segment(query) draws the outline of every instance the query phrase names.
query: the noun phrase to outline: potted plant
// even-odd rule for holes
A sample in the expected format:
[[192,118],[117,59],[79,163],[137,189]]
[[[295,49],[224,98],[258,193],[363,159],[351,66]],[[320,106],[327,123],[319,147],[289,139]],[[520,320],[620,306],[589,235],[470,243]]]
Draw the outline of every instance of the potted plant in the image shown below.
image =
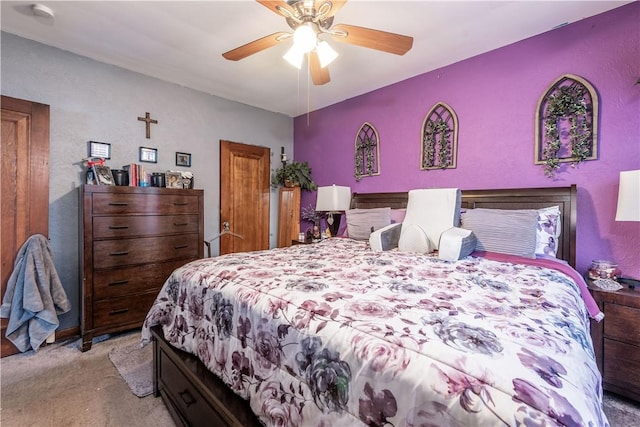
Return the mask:
[[312,191],[317,189],[317,185],[313,180],[311,176],[312,171],[307,162],[297,162],[293,161],[289,163],[285,163],[275,171],[271,181],[272,186],[299,186],[303,190]]

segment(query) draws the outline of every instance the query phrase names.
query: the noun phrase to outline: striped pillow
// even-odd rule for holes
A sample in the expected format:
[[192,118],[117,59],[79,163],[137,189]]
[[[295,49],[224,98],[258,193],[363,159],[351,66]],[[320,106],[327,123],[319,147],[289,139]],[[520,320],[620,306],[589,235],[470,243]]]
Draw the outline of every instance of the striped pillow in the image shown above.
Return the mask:
[[476,250],[481,251],[494,252],[515,255],[530,258],[535,258],[536,240],[536,233],[538,222],[538,210],[509,210],[476,208],[467,210],[462,216],[461,228],[472,230],[477,239]]

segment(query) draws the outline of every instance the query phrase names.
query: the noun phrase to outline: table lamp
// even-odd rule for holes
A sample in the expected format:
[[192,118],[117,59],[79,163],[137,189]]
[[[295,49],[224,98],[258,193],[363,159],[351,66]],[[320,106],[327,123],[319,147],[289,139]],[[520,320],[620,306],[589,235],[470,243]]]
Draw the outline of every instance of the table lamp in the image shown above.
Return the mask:
[[335,184],[331,186],[318,187],[317,192],[316,211],[323,212],[328,212],[327,223],[332,236],[336,236],[339,225],[341,213],[349,209],[351,200],[351,191],[350,187],[342,186],[336,186]]
[[[615,221],[631,221],[640,222],[640,170],[634,170],[630,171],[620,171],[618,202]],[[618,277],[619,283],[627,284],[632,288],[640,285],[640,280],[622,277]]]

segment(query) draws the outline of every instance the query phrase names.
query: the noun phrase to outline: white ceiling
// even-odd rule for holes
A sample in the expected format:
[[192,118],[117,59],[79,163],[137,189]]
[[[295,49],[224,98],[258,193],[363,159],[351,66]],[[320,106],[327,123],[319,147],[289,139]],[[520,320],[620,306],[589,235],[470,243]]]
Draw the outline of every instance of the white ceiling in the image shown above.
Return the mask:
[[33,16],[30,6],[34,1],[1,1],[1,27],[4,31],[111,64],[211,94],[290,116],[296,116],[515,42],[620,6],[632,1],[375,1],[351,0],[335,15],[334,24],[344,23],[412,36],[414,41],[413,47],[404,57],[328,40],[340,56],[329,66],[331,82],[322,86],[312,86],[304,69],[300,72],[281,58],[292,42],[287,41],[237,62],[224,60],[222,53],[261,37],[280,31],[290,31],[285,19],[252,0],[214,1],[40,1],[55,11],[54,19]]

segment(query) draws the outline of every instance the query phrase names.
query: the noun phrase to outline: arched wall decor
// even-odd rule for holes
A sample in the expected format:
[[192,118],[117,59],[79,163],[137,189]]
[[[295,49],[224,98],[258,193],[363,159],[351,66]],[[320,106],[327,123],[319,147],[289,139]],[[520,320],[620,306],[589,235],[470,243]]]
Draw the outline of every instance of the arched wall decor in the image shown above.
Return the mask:
[[425,117],[421,131],[421,157],[420,170],[456,168],[457,152],[458,120],[455,111],[447,104],[441,102],[434,105]]
[[566,74],[555,80],[541,97],[536,110],[535,164],[543,164],[545,175],[553,177],[563,162],[570,162],[573,167],[582,161],[597,159],[598,96],[594,87],[586,80],[576,75]]
[[364,176],[372,176],[380,174],[379,136],[377,131],[372,124],[365,122],[358,131],[355,141],[354,164],[354,174],[356,181],[360,181]]

